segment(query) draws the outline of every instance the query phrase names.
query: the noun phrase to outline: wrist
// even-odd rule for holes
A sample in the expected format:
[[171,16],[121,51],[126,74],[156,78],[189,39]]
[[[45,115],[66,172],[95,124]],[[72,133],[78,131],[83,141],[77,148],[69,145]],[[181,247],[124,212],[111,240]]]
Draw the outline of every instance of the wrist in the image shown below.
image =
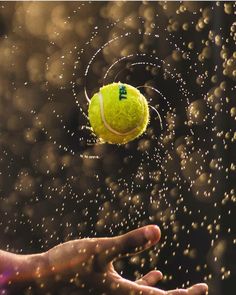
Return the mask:
[[20,255],[7,252],[3,251],[0,251],[0,288],[11,289],[15,289],[21,287],[25,287],[33,285],[37,285],[44,277],[48,275],[49,269],[48,264],[47,257],[46,253],[27,255]]
[[21,279],[34,282],[48,276],[50,271],[49,265],[47,257],[47,252],[45,252],[38,254],[26,255],[22,255],[19,257],[20,261]]
[[39,254],[25,255],[21,255],[3,251],[0,251],[0,290],[5,290],[7,294],[23,294],[23,291],[29,289],[33,289],[39,285],[41,279],[47,274],[48,270],[47,256],[45,253]]

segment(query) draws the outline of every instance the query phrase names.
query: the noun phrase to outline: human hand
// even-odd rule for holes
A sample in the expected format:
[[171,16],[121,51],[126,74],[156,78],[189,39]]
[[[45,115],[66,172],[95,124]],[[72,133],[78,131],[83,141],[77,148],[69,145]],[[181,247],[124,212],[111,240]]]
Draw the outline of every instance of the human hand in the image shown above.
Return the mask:
[[151,271],[140,279],[134,282],[121,277],[115,270],[113,266],[113,261],[121,257],[138,253],[156,244],[159,240],[161,235],[160,230],[157,226],[150,225],[130,232],[124,235],[111,238],[93,238],[77,240],[73,240],[59,245],[51,249],[45,253],[48,261],[51,273],[57,281],[69,280],[78,286],[78,294],[91,294],[134,295],[138,294],[146,295],[150,294],[157,295],[201,295],[206,293],[208,288],[206,284],[198,284],[186,289],[179,289],[168,291],[164,291],[154,287],[158,281],[162,279],[162,275],[160,271]]

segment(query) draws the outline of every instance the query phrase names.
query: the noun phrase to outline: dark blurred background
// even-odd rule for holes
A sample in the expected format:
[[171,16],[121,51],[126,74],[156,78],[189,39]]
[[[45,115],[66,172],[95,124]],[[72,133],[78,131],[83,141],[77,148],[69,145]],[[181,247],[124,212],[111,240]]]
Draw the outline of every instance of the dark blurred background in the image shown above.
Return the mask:
[[[209,295],[235,294],[233,282],[236,278],[236,198],[235,183],[236,155],[235,151],[236,131],[235,126],[236,115],[235,88],[236,72],[236,25],[235,21],[236,7],[235,2],[147,2],[105,2],[1,2],[0,7],[0,231],[0,249],[20,253],[32,253],[45,251],[61,242],[76,238],[117,235],[150,223],[159,224],[163,233],[160,245],[145,253],[116,263],[116,269],[127,278],[135,279],[156,267],[164,273],[164,280],[159,286],[165,289],[187,286],[203,280],[210,285]],[[89,129],[89,123],[86,116],[88,106],[85,95],[84,87],[90,97],[104,84],[119,80],[137,86],[146,86],[141,89],[151,105],[159,111],[163,121],[162,130],[156,113],[151,110],[150,124],[142,137],[123,146],[110,145],[99,142]],[[57,290],[57,294],[76,294],[76,287],[69,284]],[[159,94],[149,87],[157,88],[163,95]]]

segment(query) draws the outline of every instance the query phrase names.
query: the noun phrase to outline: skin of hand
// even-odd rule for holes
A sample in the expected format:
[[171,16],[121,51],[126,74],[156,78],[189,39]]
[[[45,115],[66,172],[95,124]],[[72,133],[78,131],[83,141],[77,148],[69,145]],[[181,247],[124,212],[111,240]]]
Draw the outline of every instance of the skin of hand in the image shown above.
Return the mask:
[[[93,238],[74,240],[60,244],[41,254],[23,255],[18,255],[9,253],[6,255],[14,255],[17,262],[13,260],[14,269],[17,270],[18,275],[10,280],[14,283],[15,279],[20,280],[26,279],[36,281],[42,287],[49,285],[62,284],[66,282],[74,283],[78,288],[78,294],[85,295],[85,294],[118,295],[177,295],[202,295],[207,293],[208,289],[207,284],[197,284],[187,289],[180,289],[165,291],[154,287],[158,281],[162,279],[162,275],[160,271],[151,271],[140,279],[134,282],[121,277],[115,270],[113,266],[113,261],[122,257],[138,253],[156,244],[160,239],[161,233],[159,227],[152,225],[148,225],[123,235],[111,238]],[[0,265],[0,273],[1,271],[1,263]]]

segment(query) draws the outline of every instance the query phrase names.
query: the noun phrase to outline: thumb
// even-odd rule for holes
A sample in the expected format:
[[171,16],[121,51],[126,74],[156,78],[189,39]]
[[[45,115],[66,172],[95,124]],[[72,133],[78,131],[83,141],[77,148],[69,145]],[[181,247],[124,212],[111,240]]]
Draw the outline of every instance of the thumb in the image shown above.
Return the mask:
[[208,292],[208,288],[207,284],[202,283],[194,285],[188,289],[188,294],[191,295],[197,295],[206,294]]
[[100,248],[99,259],[103,265],[108,263],[117,258],[127,255],[131,255],[142,251],[154,245],[159,241],[161,236],[161,232],[158,226],[154,225],[150,225],[137,229],[123,235],[112,238],[105,238],[99,239]]

